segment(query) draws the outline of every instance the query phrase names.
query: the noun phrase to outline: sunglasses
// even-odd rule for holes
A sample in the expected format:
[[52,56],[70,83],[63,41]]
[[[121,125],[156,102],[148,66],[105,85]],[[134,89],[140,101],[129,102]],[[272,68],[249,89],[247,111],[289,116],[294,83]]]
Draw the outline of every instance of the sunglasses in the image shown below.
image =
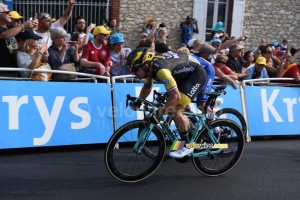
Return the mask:
[[11,19],[16,22],[21,22],[21,20],[19,19]]
[[274,52],[268,51],[264,52],[268,54],[270,54]]
[[244,49],[238,49],[235,51],[242,51]]
[[212,46],[220,46],[220,44],[216,43],[212,43]]
[[131,72],[136,73],[138,71],[139,67],[138,66],[134,66],[131,68]]
[[50,17],[51,16],[47,13],[39,20],[43,20],[42,19]]
[[77,22],[77,24],[86,24],[86,22]]
[[5,12],[0,12],[1,13],[7,14],[7,15],[11,12],[9,11],[3,11]]
[[226,62],[221,61],[217,61],[217,63],[227,64],[226,63]]
[[266,67],[265,66],[264,64],[258,64],[258,66],[262,67]]

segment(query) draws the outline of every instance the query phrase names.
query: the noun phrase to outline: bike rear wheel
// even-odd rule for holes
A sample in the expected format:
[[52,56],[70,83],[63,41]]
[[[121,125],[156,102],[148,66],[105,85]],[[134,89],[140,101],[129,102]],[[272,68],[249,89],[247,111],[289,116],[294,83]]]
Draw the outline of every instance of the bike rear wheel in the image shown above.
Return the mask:
[[224,108],[219,110],[215,113],[215,114],[218,119],[227,119],[231,120],[235,122],[240,126],[245,137],[246,137],[247,133],[247,125],[245,119],[242,114],[238,111],[234,109],[230,108]]
[[[219,149],[215,148],[211,148],[195,149],[193,153],[207,153],[206,156],[193,157],[193,163],[196,169],[201,173],[207,176],[218,176],[224,174],[230,170],[236,165],[240,158],[243,152],[245,142],[243,133],[240,127],[234,122],[230,120],[226,119],[218,119],[210,123],[210,129],[213,131],[217,126],[221,130],[218,136],[217,134],[215,138],[219,138],[219,144],[228,144],[228,148],[226,150],[225,148],[220,152],[216,154],[211,153],[214,151]],[[210,139],[209,135],[208,130],[204,128],[200,132],[196,138],[195,143],[205,146],[204,144],[210,144],[214,145],[214,142]]]
[[140,153],[134,150],[134,146],[138,140],[139,130],[147,128],[147,121],[137,120],[128,123],[119,128],[112,136],[109,141],[107,147],[105,151],[105,163],[106,167],[111,175],[118,180],[124,182],[137,182],[143,180],[148,177],[155,172],[161,163],[164,157],[166,147],[164,135],[162,133],[156,126],[153,128],[149,137],[145,138],[145,145]]

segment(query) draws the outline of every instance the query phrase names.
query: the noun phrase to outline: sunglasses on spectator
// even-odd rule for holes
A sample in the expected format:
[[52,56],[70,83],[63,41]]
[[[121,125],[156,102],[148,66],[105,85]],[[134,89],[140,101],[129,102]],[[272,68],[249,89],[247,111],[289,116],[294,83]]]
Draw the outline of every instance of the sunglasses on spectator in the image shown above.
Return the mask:
[[5,12],[0,12],[1,13],[7,14],[7,15],[11,12],[9,11],[3,11]]
[[258,64],[258,66],[262,67],[266,67],[265,66],[264,64]]
[[274,52],[271,51],[267,51],[264,53],[270,54]]
[[99,34],[106,37],[107,36],[109,35],[107,34]]
[[20,22],[22,20],[18,19],[11,19],[16,22]]
[[220,44],[218,43],[212,43],[212,46],[220,46]]
[[51,16],[47,13],[39,20],[43,20],[42,19],[50,17]]
[[244,49],[238,49],[235,51],[242,51]]
[[226,63],[226,62],[221,61],[217,61],[217,63],[227,64]]
[[79,24],[86,24],[86,22],[76,22]]

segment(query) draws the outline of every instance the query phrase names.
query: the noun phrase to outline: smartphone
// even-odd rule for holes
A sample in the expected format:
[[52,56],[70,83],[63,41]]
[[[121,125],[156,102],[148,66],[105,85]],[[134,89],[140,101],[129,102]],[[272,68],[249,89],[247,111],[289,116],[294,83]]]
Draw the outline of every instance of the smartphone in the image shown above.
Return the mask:
[[35,13],[34,19],[37,19],[37,13]]

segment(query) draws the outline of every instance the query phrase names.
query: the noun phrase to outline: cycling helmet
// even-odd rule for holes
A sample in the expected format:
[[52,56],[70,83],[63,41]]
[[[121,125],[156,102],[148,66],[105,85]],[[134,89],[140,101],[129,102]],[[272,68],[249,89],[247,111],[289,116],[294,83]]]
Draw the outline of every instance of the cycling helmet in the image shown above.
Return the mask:
[[153,57],[154,57],[154,53],[152,52],[148,52],[149,48],[144,47],[140,47],[135,49],[129,54],[127,61],[127,62],[129,66],[131,71],[135,72],[139,67],[143,67],[142,66],[145,62],[152,61]]

